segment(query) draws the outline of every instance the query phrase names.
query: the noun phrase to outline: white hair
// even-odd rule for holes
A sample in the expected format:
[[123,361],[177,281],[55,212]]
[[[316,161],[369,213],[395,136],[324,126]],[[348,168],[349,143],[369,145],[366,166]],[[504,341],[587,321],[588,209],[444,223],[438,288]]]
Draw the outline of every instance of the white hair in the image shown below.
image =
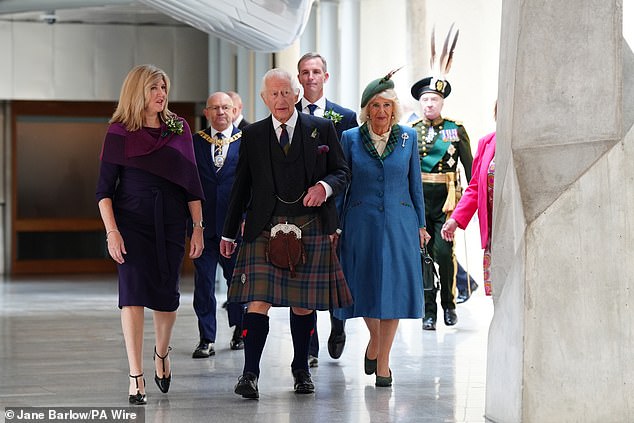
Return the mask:
[[289,72],[281,68],[273,68],[266,72],[262,79],[262,84],[260,93],[263,94],[268,80],[275,78],[281,79],[285,79],[289,81],[294,94],[299,94],[300,86],[296,78]]

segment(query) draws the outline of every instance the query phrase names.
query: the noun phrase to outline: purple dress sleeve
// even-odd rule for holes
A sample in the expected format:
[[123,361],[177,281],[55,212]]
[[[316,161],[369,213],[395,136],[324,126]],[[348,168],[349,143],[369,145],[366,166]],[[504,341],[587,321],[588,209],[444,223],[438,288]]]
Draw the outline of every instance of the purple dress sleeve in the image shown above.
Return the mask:
[[119,176],[120,166],[112,163],[101,161],[100,166],[99,178],[98,179],[96,191],[96,200],[98,202],[104,198],[113,198],[117,182]]

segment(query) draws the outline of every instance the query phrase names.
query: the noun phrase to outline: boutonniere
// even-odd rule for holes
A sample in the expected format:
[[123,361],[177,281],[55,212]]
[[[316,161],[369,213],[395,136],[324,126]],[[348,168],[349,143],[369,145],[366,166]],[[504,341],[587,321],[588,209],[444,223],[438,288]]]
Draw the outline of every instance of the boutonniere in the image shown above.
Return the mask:
[[317,154],[319,155],[324,154],[329,152],[329,146],[327,145],[319,145],[317,148]]
[[165,137],[170,134],[167,133],[170,132],[179,135],[183,133],[183,122],[175,117],[170,117],[172,118],[168,118],[165,122],[167,129],[161,136]]
[[403,149],[405,146],[406,140],[409,139],[409,135],[407,133],[403,132],[401,136],[402,140],[402,144]]
[[343,117],[343,115],[333,111],[332,109],[325,111],[323,117],[331,120],[335,125],[341,121]]
[[317,129],[318,128],[314,128],[310,136],[314,139],[318,137],[319,133]]

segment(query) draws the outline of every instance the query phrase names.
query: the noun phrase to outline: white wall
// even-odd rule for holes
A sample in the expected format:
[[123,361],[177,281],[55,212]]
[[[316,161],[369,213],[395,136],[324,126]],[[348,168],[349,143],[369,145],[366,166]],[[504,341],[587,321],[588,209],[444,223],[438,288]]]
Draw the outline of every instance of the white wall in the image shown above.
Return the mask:
[[115,25],[54,24],[17,22],[0,22],[0,49],[3,53],[3,59],[0,63],[0,99],[44,100],[113,101],[118,100],[121,83],[130,69],[139,64],[152,63],[166,71],[172,81],[171,101],[204,101],[207,90],[207,35],[192,28],[183,27]]

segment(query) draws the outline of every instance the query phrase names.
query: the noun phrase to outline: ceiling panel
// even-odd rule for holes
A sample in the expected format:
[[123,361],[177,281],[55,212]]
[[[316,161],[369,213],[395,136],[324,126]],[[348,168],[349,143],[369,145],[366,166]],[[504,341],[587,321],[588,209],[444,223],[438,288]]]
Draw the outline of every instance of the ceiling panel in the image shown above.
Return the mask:
[[314,0],[140,0],[136,1],[124,0],[0,0],[0,21],[23,21],[49,23],[118,24],[169,26],[189,25],[197,29],[214,35],[255,51],[278,51],[289,46],[300,36],[306,25]]

